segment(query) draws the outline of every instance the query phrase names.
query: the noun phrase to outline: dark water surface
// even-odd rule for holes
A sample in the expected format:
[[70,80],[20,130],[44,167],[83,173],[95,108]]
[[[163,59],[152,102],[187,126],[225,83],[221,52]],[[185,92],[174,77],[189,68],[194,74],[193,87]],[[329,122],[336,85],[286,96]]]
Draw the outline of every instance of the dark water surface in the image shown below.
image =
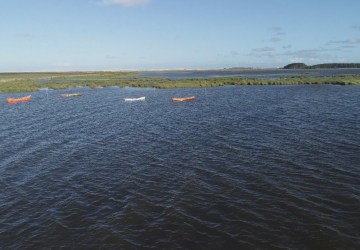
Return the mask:
[[[0,249],[256,249],[360,249],[360,86],[239,86],[202,89],[180,89],[164,90],[124,88],[82,89],[83,97],[61,99],[58,91],[49,91],[48,99],[45,91],[35,92],[31,102],[14,105],[5,104],[5,94],[0,96]],[[195,94],[196,102],[171,103],[170,98]],[[127,103],[122,98],[144,95],[147,101]]]

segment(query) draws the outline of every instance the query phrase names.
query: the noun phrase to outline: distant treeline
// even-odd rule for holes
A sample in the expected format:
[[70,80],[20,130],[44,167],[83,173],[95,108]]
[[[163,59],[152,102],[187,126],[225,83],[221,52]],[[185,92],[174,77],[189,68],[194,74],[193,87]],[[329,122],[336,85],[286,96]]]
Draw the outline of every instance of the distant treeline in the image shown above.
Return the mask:
[[332,63],[318,64],[310,66],[307,65],[303,63],[292,63],[285,66],[284,69],[325,69],[344,68],[360,68],[360,63]]

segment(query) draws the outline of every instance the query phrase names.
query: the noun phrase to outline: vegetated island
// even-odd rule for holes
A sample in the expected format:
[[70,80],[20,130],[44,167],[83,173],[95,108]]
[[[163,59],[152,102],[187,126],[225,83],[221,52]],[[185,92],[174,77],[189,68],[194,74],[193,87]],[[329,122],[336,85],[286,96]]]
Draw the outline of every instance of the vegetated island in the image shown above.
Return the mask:
[[307,65],[303,63],[292,63],[285,66],[284,65],[284,69],[343,69],[356,68],[360,68],[360,63],[332,63],[318,64],[310,66]]
[[[360,74],[352,74],[328,76],[306,75],[307,74],[281,76],[277,78],[251,78],[236,76],[203,78],[181,79],[170,79],[163,77],[145,76],[141,76],[135,71],[128,72],[120,71],[85,71],[83,72],[54,72],[32,73],[0,73],[0,93],[30,92],[37,91],[41,89],[62,89],[78,87],[87,87],[92,88],[118,86],[123,87],[163,88],[186,88],[209,87],[236,85],[290,85],[313,84],[326,84],[349,85],[360,85]],[[299,66],[299,64],[294,64],[289,68]],[[351,64],[352,66],[360,64]],[[244,69],[248,71],[252,69]]]

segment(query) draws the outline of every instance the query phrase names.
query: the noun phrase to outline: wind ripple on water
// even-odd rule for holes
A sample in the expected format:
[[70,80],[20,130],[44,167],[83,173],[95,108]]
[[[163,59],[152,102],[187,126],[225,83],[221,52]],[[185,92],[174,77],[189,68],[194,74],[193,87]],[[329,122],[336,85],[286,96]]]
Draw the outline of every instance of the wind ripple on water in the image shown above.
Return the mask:
[[[336,248],[357,249],[360,244],[359,239],[360,176],[359,167],[359,88],[327,86],[277,87],[232,87],[189,90],[106,89],[85,91],[84,97],[65,100],[56,98],[57,93],[50,94],[48,103],[33,101],[24,105],[6,106],[1,111],[1,125],[0,186],[2,190],[0,208],[0,239],[4,248],[18,249],[67,248],[177,249],[302,248]],[[173,104],[170,97],[194,94],[198,97],[196,102]],[[122,97],[146,94],[146,102],[126,104]],[[45,98],[39,93],[38,99]]]

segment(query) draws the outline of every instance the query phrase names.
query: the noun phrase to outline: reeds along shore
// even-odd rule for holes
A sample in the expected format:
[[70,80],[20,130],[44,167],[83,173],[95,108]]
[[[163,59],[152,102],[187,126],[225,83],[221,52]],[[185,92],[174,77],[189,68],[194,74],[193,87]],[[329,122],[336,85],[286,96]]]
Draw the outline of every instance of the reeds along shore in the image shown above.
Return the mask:
[[139,76],[135,73],[123,72],[73,72],[69,73],[0,73],[0,93],[29,92],[37,91],[42,88],[57,89],[63,89],[81,86],[90,88],[116,86],[123,87],[141,87],[164,88],[186,88],[211,87],[233,85],[288,85],[311,84],[326,84],[349,85],[360,85],[360,74],[348,75],[324,76],[289,76],[285,77],[268,79],[252,78],[229,77],[217,78],[176,79],[176,80],[159,77],[146,77]]

